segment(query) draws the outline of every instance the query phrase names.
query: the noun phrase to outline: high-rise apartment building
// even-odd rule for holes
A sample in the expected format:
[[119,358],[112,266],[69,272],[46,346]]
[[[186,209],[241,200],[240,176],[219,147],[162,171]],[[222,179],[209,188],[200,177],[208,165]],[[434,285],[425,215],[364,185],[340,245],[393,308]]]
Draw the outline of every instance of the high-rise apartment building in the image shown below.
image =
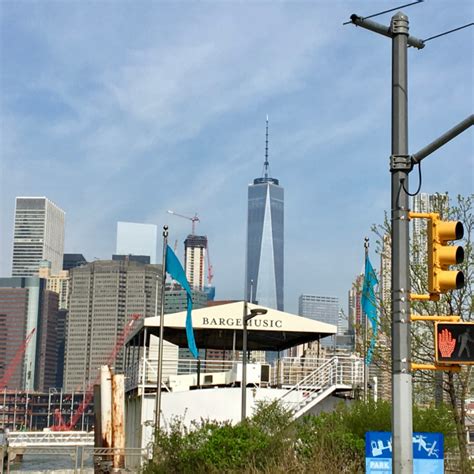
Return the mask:
[[[66,340],[64,380],[64,387],[67,392],[87,385],[96,378],[100,366],[107,362],[132,314],[139,314],[143,317],[155,316],[155,309],[160,307],[161,265],[147,265],[133,261],[97,261],[71,270],[71,291]],[[119,374],[123,369],[123,351],[119,351],[114,363],[115,371]]]
[[268,146],[268,119],[267,117],[266,138],[266,146],[263,177],[257,178],[248,187],[247,249],[246,254],[246,265],[245,296],[248,301],[255,302],[261,305],[280,310],[284,310],[284,189],[279,184],[279,180],[269,176]]
[[46,280],[47,289],[58,294],[59,298],[59,309],[67,310],[69,306],[70,290],[70,280],[69,271],[65,270],[61,270],[58,275],[51,275],[51,262],[44,260],[40,262],[39,277]]
[[40,260],[50,260],[52,274],[58,274],[62,270],[64,246],[64,232],[65,212],[46,197],[17,197],[16,201],[13,246],[12,276],[17,277],[38,276]]
[[[46,281],[37,277],[29,277],[21,278],[0,278],[0,379],[8,371],[12,372],[6,388],[20,390],[38,390],[43,391],[55,386],[58,346],[56,329],[58,313],[58,295],[46,289]],[[30,334],[32,334],[20,358],[16,360],[16,355],[23,345]]]
[[116,255],[126,255],[149,256],[151,264],[156,264],[157,238],[157,226],[153,224],[148,224],[124,222],[117,222]]
[[206,236],[202,236],[190,234],[187,237],[184,243],[185,247],[185,263],[184,267],[185,273],[191,288],[195,288],[200,290],[204,290],[205,283],[206,253],[208,241]]

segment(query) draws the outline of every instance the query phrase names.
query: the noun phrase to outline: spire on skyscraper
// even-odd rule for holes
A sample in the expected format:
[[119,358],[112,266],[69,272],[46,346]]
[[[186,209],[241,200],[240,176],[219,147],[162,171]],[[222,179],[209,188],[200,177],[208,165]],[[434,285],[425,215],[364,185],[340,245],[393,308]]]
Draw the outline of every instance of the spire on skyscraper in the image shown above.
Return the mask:
[[269,165],[268,156],[268,124],[269,122],[268,115],[267,113],[266,120],[266,138],[265,153],[264,172],[264,178],[268,179],[268,169]]
[[254,179],[254,184],[258,184],[271,183],[278,185],[279,184],[279,180],[271,177],[269,169],[269,139],[268,141],[269,133],[269,118],[267,114],[266,119],[266,132],[265,153],[265,157],[262,174],[262,177]]

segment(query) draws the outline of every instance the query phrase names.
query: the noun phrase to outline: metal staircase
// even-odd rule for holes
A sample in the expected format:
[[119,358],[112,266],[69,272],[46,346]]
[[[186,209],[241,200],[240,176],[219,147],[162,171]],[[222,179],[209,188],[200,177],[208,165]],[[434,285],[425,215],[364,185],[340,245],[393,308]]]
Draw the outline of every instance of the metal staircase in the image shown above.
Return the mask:
[[303,378],[296,384],[289,389],[279,400],[283,405],[291,411],[294,419],[297,419],[334,392],[339,389],[350,390],[353,388],[353,383],[349,382],[344,375],[343,367],[340,365],[337,357],[333,357],[325,362]]

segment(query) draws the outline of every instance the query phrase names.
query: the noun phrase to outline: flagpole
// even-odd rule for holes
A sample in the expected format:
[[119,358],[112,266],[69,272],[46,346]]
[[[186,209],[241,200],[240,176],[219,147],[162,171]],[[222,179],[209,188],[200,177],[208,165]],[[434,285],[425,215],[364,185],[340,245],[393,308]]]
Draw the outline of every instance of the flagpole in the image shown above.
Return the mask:
[[[368,400],[368,375],[369,369],[367,360],[368,350],[368,345],[367,341],[368,337],[368,317],[365,313],[364,324],[364,401],[367,402]],[[368,257],[369,247],[369,238],[365,236],[364,243],[365,252],[364,269],[366,266]]]
[[164,326],[164,307],[165,293],[166,271],[166,258],[168,234],[168,227],[166,224],[163,228],[163,245],[162,268],[162,284],[161,289],[160,312],[160,324],[159,341],[158,358],[156,395],[155,404],[155,449],[156,447],[156,442],[160,425],[161,399],[163,360],[163,348]]

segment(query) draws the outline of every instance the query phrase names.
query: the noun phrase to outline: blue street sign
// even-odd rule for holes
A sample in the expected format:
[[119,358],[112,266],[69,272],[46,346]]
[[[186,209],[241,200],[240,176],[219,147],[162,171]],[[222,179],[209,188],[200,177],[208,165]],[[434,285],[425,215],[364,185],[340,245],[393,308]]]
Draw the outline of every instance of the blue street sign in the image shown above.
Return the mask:
[[[429,433],[413,432],[413,470],[414,474],[444,474],[444,436],[440,433]],[[366,432],[366,474],[392,474],[392,434],[389,432]]]

